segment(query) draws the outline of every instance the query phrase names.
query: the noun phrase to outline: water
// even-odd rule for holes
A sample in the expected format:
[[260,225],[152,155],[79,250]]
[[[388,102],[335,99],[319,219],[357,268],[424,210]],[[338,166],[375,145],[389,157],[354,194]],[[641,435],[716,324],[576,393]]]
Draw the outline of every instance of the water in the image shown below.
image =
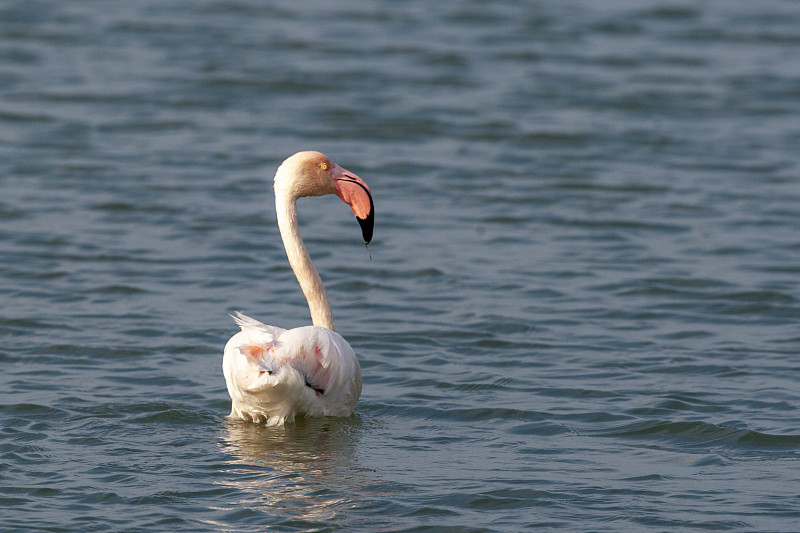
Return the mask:
[[[0,5],[0,476],[0,528],[4,531],[517,531],[529,528],[564,531],[796,531],[800,518],[800,121],[800,5],[794,2],[365,2],[52,2],[24,0]],[[364,392],[353,418],[307,420],[276,429],[228,420],[229,403],[221,370],[222,346],[236,328],[226,314],[237,309],[284,328],[308,323],[307,307],[287,265],[275,226],[270,179],[280,161],[297,149],[319,149],[369,182],[377,208],[375,239],[366,252],[349,209],[334,198],[302,200],[301,228],[332,299],[338,329],[353,345],[365,371]]]

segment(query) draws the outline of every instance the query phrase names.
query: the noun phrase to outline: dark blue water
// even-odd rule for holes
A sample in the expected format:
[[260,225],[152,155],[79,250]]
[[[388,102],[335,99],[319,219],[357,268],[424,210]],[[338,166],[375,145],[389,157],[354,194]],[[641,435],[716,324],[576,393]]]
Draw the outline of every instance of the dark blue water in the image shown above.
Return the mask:
[[[24,0],[0,3],[0,529],[4,531],[521,531],[797,531],[800,515],[800,3],[785,1],[745,2],[302,2],[214,1],[53,2]],[[377,205],[375,240],[366,251],[350,211],[333,197],[300,201],[302,231],[332,299],[338,331],[353,345],[364,371],[364,391],[353,418],[304,420],[278,429],[228,420],[230,405],[221,370],[222,346],[237,329],[226,313],[238,310],[282,328],[309,324],[308,310],[284,256],[275,224],[271,179],[280,160],[300,149],[318,149],[369,182]]]

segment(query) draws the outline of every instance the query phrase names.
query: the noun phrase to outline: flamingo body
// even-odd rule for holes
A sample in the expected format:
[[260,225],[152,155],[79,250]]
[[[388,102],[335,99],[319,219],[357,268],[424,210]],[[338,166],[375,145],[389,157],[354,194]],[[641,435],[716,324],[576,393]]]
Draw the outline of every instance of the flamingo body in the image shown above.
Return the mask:
[[365,242],[371,240],[374,215],[371,193],[367,185],[356,175],[340,167],[318,152],[300,152],[285,160],[277,171],[274,184],[278,224],[288,259],[306,298],[314,325],[287,330],[267,325],[240,313],[232,317],[242,330],[230,339],[224,348],[223,371],[232,401],[231,417],[274,425],[281,425],[297,416],[346,416],[351,414],[360,395],[362,382],[360,365],[352,349],[342,336],[335,332],[330,304],[325,289],[300,236],[297,220],[296,200],[300,197],[334,194],[350,205],[360,224]]
[[269,425],[280,425],[300,414],[307,416],[346,416],[351,414],[361,392],[361,372],[359,363],[350,345],[336,332],[317,326],[304,326],[289,330],[267,325],[239,313],[234,319],[242,330],[229,340],[224,350],[223,369],[232,403],[232,416],[256,422],[264,421]]

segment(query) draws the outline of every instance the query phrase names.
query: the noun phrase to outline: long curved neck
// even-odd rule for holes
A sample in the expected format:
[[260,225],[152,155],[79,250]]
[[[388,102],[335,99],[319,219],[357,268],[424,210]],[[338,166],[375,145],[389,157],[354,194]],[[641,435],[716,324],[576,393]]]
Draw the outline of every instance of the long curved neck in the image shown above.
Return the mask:
[[300,235],[297,215],[296,198],[287,191],[275,189],[277,218],[279,229],[290,265],[295,274],[308,303],[313,324],[334,331],[334,323],[330,303],[325,288],[319,275],[313,264]]

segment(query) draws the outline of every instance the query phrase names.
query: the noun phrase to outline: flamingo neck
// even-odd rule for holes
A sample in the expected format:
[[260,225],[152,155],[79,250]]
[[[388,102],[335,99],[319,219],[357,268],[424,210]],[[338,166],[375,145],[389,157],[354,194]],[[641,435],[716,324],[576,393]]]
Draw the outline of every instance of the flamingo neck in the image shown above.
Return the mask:
[[335,332],[331,306],[325,288],[300,235],[297,217],[296,197],[276,187],[276,207],[278,226],[290,266],[294,272],[308,303],[313,325],[319,326]]

